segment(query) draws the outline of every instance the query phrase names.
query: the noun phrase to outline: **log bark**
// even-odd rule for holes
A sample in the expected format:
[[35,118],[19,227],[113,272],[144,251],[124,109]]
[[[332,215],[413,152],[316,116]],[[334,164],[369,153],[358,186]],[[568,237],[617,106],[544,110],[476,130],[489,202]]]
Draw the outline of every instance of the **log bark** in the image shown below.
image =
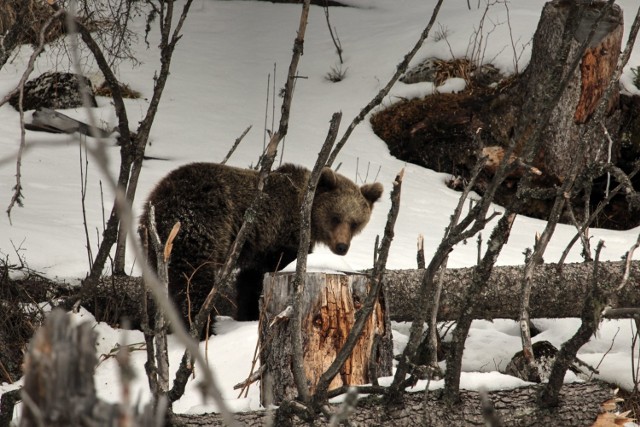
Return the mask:
[[96,335],[89,323],[84,323],[76,327],[72,327],[69,317],[59,310],[51,314],[36,334],[30,345],[25,361],[25,376],[22,397],[25,402],[21,426],[80,426],[84,419],[93,421],[102,425],[116,424],[120,414],[117,407],[100,401],[96,398],[93,371],[97,363],[97,359],[95,351]]
[[98,361],[95,349],[97,336],[90,321],[74,325],[68,315],[61,310],[54,310],[48,316],[43,325],[36,333],[30,344],[24,363],[24,386],[21,393],[24,408],[20,425],[25,427],[38,426],[56,427],[129,425],[133,427],[151,425],[161,425],[163,414],[157,414],[151,409],[153,405],[147,405],[141,413],[119,405],[104,402],[97,398],[94,379],[94,372]]
[[[542,386],[534,386],[508,390],[501,390],[488,393],[488,398],[492,403],[499,418],[504,426],[534,426],[538,427],[557,426],[592,426],[599,414],[601,405],[613,396],[611,389],[605,384],[597,382],[567,384],[562,389],[560,406],[551,410],[538,410],[535,400]],[[485,425],[479,393],[472,391],[461,391],[462,403],[453,407],[445,405],[439,397],[439,393],[435,391],[425,396],[423,392],[405,393],[402,405],[388,407],[384,406],[379,398],[373,397],[360,400],[349,419],[352,425],[384,425],[399,427],[410,426],[451,427],[456,426]],[[171,425],[189,427],[223,425],[220,416],[216,414],[190,415],[177,414],[171,419]],[[236,419],[248,426],[259,426],[268,425],[273,419],[274,411],[257,411],[248,413],[236,414]],[[324,418],[310,424],[294,417],[289,425],[298,426],[325,426],[329,424]],[[336,409],[337,405],[332,405],[332,410]]]
[[[531,299],[531,318],[555,318],[580,317],[582,305],[586,295],[589,277],[593,269],[593,263],[570,263],[563,265],[561,271],[557,264],[543,264],[536,269]],[[127,317],[132,327],[140,326],[140,277],[116,277],[103,279],[94,294],[93,305],[85,307],[95,315],[97,320],[118,323],[122,317]],[[523,266],[498,266],[493,269],[486,291],[478,302],[477,319],[509,318],[519,319],[519,298]],[[385,298],[391,320],[398,321],[410,321],[419,308],[415,297],[424,273],[420,270],[387,270],[383,278]],[[444,273],[442,302],[438,315],[439,321],[454,320],[459,312],[460,302],[471,280],[472,268],[450,269]],[[640,261],[633,261],[631,265],[629,283],[622,290],[615,292],[612,308],[640,307],[640,293],[637,288],[640,281]],[[600,286],[604,289],[612,289],[622,281],[623,262],[600,262]],[[234,308],[230,301],[235,301],[235,290],[230,286],[219,290],[215,304],[216,314],[234,316]],[[67,284],[62,288],[68,293]]]
[[[560,270],[557,264],[542,264],[534,271],[530,311],[531,318],[557,318],[580,317],[593,269],[593,263],[564,264]],[[523,266],[500,266],[494,268],[485,291],[477,301],[475,319],[490,319],[499,318],[518,319],[520,314],[520,297]],[[418,306],[415,298],[423,273],[419,270],[390,270],[385,273],[385,293],[392,319],[398,321],[411,321],[415,312],[425,309]],[[444,275],[442,297],[438,314],[438,321],[455,320],[459,314],[460,306],[465,293],[472,279],[473,267],[472,268],[447,269]],[[640,293],[637,285],[640,281],[640,262],[632,262],[629,281],[624,288],[614,293],[612,308],[640,307]],[[604,291],[609,291],[617,287],[622,280],[624,266],[622,262],[602,262],[599,267],[598,278],[599,287]]]
[[[369,276],[320,273],[307,273],[302,294],[302,309],[303,367],[312,394],[320,377],[335,359],[338,352],[343,345],[369,289]],[[265,407],[298,396],[290,366],[292,362],[291,321],[276,318],[291,304],[294,293],[294,275],[285,273],[266,274],[263,286],[263,296],[261,308],[260,339],[261,347],[261,366],[265,368],[261,384],[261,401]],[[393,351],[388,313],[382,297],[377,304],[351,355],[329,386],[329,391],[345,385],[360,385],[370,383],[379,377],[391,375]]]

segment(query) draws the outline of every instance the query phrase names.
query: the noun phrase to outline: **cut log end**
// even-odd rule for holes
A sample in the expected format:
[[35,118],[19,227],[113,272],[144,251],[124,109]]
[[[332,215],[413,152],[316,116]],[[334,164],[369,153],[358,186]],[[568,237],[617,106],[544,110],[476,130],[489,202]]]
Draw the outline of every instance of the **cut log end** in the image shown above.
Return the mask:
[[[369,288],[368,277],[363,275],[350,275],[319,273],[311,273],[306,276],[302,297],[302,309],[303,362],[310,391],[313,392],[320,377],[333,362],[344,343],[355,321],[356,314],[364,302]],[[262,318],[260,336],[262,351],[261,363],[265,368],[261,389],[261,399],[264,405],[278,402],[297,395],[291,371],[293,361],[290,322],[272,323],[273,318],[286,309],[294,295],[293,282],[294,274],[274,274],[265,276],[261,314]],[[389,319],[384,300],[380,297],[351,355],[329,386],[330,390],[346,385],[368,384],[375,379],[370,377],[372,371],[380,375],[391,374],[392,349]],[[376,369],[369,369],[374,364]]]

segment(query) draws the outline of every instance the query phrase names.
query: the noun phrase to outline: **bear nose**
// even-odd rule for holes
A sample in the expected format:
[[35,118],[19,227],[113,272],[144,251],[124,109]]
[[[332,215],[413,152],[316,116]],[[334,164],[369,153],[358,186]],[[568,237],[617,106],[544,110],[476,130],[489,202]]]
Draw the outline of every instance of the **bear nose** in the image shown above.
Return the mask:
[[349,248],[349,245],[344,243],[340,243],[336,245],[335,249],[335,253],[339,255],[345,255],[347,252]]

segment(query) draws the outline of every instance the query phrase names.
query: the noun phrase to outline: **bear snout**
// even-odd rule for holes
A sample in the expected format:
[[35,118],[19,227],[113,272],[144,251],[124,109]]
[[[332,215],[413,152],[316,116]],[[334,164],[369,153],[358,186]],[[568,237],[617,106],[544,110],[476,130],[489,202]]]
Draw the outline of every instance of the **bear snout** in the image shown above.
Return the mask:
[[333,248],[333,252],[338,255],[340,255],[342,256],[347,254],[349,248],[349,244],[345,243],[339,243],[335,245],[335,248]]

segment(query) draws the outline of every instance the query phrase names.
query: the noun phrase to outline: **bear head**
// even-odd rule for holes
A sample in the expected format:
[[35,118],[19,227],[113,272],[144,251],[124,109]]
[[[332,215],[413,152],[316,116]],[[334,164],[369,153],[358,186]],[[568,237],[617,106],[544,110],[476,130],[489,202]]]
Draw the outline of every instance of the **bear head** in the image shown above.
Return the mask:
[[348,252],[352,237],[360,233],[370,219],[373,204],[380,198],[383,192],[383,186],[379,183],[366,184],[362,186],[357,185],[349,179],[333,171],[329,168],[324,168],[319,179],[312,209],[311,228],[311,237],[314,242],[321,242],[327,245],[336,255],[344,255]]

